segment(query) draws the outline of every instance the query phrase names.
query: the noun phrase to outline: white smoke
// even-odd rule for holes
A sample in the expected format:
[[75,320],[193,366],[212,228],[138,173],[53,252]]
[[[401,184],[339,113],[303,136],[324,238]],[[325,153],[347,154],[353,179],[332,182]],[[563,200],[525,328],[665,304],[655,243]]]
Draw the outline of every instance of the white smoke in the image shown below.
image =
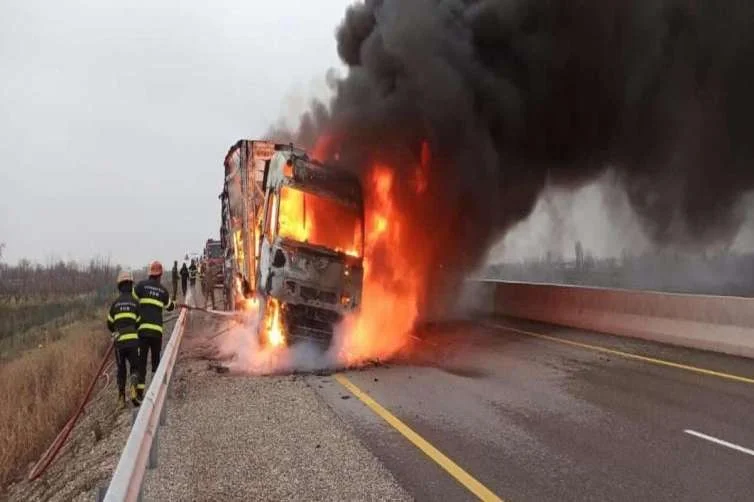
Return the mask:
[[[597,259],[620,258],[625,255],[639,255],[657,250],[646,234],[614,171],[608,169],[601,177],[575,191],[551,186],[544,191],[529,216],[513,227],[491,248],[487,256],[486,264],[513,263],[531,260],[543,260],[549,255],[555,260],[574,259],[574,247],[577,241],[581,243],[585,252]],[[754,252],[754,192],[741,197],[740,206],[745,216],[736,237],[724,250],[740,254]],[[708,246],[707,251],[721,251],[713,246]]]
[[258,335],[259,313],[256,311],[238,315],[235,319],[227,319],[210,341],[212,352],[217,359],[221,360],[232,374],[267,375],[301,372],[330,371],[344,367],[340,356],[350,334],[350,330],[339,327],[336,331],[332,345],[326,350],[317,343],[297,340],[295,344],[289,347],[277,347],[261,346]]
[[596,258],[620,257],[626,251],[637,254],[647,251],[652,246],[613,171],[608,170],[601,177],[575,191],[550,186],[543,192],[529,217],[516,225],[489,251],[487,263],[507,263],[543,258],[549,254],[555,259],[573,258],[575,242],[581,242],[585,249]]

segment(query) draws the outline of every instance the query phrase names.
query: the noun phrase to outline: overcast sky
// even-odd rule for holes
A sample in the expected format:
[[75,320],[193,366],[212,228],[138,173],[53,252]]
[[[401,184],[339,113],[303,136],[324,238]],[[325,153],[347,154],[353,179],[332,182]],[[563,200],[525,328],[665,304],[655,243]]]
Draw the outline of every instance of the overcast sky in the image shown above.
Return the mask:
[[311,94],[321,94],[327,68],[340,68],[333,34],[351,0],[200,1],[2,0],[0,4],[0,219],[0,242],[7,243],[3,261],[14,263],[23,256],[43,263],[53,258],[84,259],[99,255],[128,266],[142,266],[155,257],[167,263],[189,251],[200,251],[205,239],[219,235],[219,194],[222,183],[222,160],[230,145],[240,138],[259,138],[278,117],[299,111]]

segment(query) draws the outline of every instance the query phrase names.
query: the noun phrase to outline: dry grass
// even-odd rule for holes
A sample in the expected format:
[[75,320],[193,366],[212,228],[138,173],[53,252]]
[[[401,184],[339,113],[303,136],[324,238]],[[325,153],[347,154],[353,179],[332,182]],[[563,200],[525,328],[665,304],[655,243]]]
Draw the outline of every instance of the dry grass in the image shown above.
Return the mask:
[[75,320],[89,316],[96,310],[109,302],[111,298],[95,293],[62,297],[40,301],[33,299],[23,303],[11,304],[0,301],[0,352],[4,356],[23,346],[24,342],[31,331],[53,328],[70,323]]
[[5,486],[20,474],[25,474],[30,462],[36,461],[55,437],[79,403],[110,341],[103,326],[104,313],[96,317],[78,321],[61,328],[62,335],[59,339],[40,348],[23,352],[15,359],[0,366],[0,445],[0,487]]
[[89,306],[85,311],[74,310],[43,324],[33,326],[13,336],[0,337],[0,365],[15,359],[28,350],[35,350],[62,339],[72,331],[71,325],[76,323],[97,320],[103,328],[105,315],[100,309]]

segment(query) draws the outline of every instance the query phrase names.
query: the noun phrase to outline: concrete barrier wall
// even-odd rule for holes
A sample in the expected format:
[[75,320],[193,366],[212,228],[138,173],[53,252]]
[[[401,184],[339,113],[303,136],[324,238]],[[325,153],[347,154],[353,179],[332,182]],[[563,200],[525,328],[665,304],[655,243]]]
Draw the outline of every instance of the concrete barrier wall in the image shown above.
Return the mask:
[[[754,358],[754,299],[735,297],[671,294],[639,291],[509,282],[481,281],[480,291],[487,291],[479,297],[497,314],[613,334],[640,338],[672,344]],[[488,291],[494,291],[491,302]]]

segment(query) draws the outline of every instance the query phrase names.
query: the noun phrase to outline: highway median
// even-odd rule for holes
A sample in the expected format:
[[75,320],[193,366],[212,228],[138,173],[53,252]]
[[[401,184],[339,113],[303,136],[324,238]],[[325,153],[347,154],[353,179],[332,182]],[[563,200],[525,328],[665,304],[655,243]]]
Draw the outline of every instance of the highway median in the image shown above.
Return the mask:
[[499,281],[475,281],[473,289],[483,303],[482,309],[486,314],[524,319],[575,328],[654,341],[684,347],[754,358],[754,300],[748,298],[664,293],[548,284],[537,284]]

